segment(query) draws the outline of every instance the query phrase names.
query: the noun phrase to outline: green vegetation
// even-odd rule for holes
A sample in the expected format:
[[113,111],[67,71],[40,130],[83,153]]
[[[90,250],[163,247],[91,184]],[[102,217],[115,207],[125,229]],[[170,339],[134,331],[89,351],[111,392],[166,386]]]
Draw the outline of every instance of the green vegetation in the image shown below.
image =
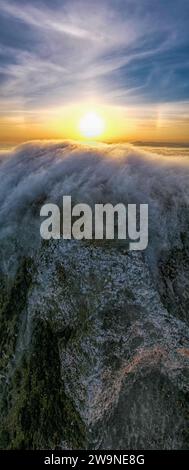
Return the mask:
[[31,264],[25,260],[16,278],[15,283],[8,297],[2,284],[1,295],[1,310],[0,314],[1,330],[1,388],[0,411],[1,415],[0,432],[0,448],[9,449],[30,449],[55,448],[60,446],[62,439],[74,448],[81,448],[85,446],[85,426],[71,401],[65,394],[63,381],[61,377],[58,343],[58,338],[54,333],[50,322],[40,318],[40,312],[36,312],[31,334],[31,341],[28,348],[24,350],[19,361],[13,360],[15,352],[20,316],[24,308],[27,309],[27,296],[31,281]]

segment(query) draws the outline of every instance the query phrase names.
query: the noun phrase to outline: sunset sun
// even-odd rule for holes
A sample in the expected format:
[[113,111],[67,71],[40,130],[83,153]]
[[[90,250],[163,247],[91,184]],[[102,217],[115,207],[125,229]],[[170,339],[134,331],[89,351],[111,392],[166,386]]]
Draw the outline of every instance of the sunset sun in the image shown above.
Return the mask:
[[103,119],[95,112],[90,112],[86,114],[80,119],[79,126],[80,132],[83,137],[88,138],[98,137],[102,135],[103,132],[105,127],[105,123]]

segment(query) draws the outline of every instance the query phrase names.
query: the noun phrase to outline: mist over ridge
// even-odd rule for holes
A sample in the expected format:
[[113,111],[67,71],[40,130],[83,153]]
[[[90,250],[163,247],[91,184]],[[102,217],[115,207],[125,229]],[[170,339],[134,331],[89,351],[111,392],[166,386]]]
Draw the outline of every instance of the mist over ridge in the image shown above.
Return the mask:
[[0,193],[0,239],[5,241],[8,236],[10,240],[16,240],[17,251],[33,250],[40,243],[39,228],[39,215],[41,205],[47,202],[55,203],[61,206],[63,195],[70,195],[75,203],[88,203],[92,208],[95,203],[110,203],[114,205],[121,202],[125,204],[149,204],[149,228],[150,236],[149,249],[156,258],[159,252],[172,246],[179,246],[183,232],[187,231],[188,223],[188,216],[189,188],[188,184],[189,172],[189,159],[187,152],[175,155],[170,155],[169,148],[160,148],[161,155],[129,144],[82,144],[74,141],[48,142],[36,141],[21,145],[10,151],[1,154],[0,175],[1,186]]

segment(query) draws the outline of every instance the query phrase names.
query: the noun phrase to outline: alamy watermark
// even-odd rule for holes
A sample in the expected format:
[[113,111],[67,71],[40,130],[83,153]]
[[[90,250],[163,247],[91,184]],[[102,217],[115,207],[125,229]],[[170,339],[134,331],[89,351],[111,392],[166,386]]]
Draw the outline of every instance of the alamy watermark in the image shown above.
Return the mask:
[[95,204],[93,210],[88,204],[80,203],[72,206],[72,196],[63,196],[62,211],[57,204],[49,203],[45,204],[41,207],[40,216],[45,218],[42,222],[40,228],[41,237],[46,240],[62,238],[68,240],[72,239],[81,240],[85,239],[90,240],[94,239],[97,240],[112,240],[116,239],[121,240],[128,240],[129,244],[129,250],[144,250],[148,244],[148,204],[141,204],[137,206],[136,204],[130,204],[126,205],[119,203],[114,206],[110,203],[104,204]]

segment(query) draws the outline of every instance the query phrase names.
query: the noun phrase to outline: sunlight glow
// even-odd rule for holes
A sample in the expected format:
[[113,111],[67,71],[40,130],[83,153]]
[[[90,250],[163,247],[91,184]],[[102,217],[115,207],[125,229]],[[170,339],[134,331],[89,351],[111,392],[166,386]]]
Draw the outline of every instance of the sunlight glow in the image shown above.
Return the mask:
[[81,135],[87,138],[97,137],[101,136],[103,132],[105,127],[105,123],[104,121],[97,113],[93,112],[89,112],[81,118],[79,125]]

